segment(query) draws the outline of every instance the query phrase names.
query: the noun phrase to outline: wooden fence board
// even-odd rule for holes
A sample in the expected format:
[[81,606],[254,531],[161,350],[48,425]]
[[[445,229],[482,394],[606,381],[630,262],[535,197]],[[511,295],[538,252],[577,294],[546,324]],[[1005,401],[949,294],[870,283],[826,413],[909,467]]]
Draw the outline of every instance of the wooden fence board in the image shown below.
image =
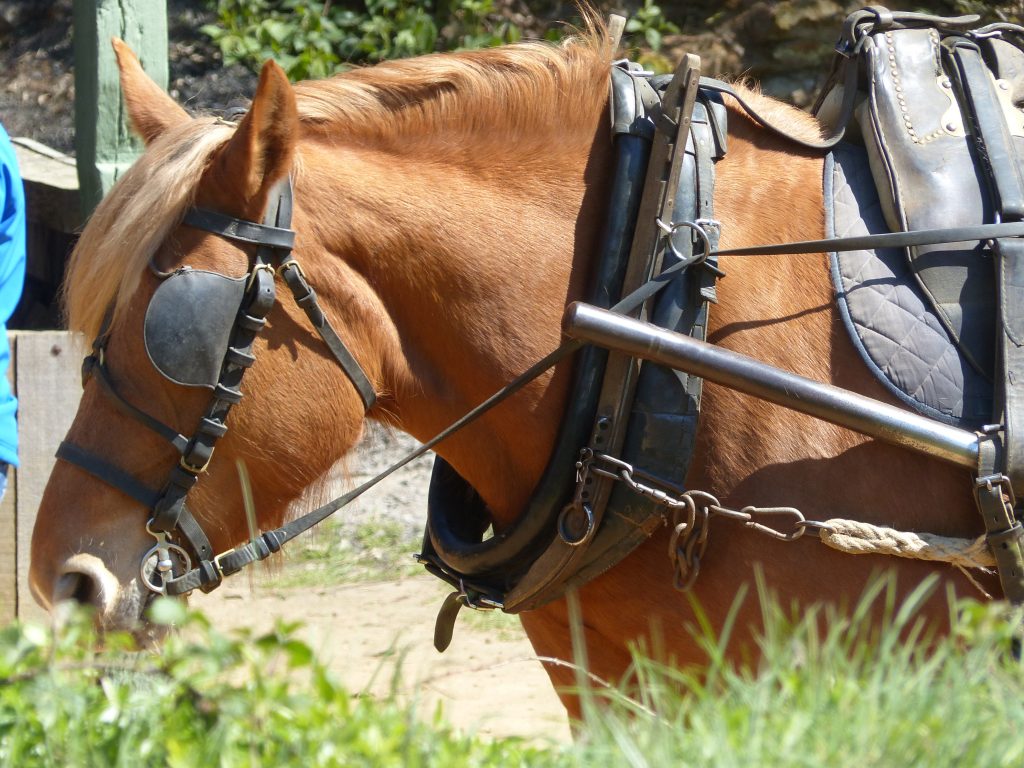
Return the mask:
[[[16,479],[13,468],[8,479],[7,491],[0,505],[0,626],[17,616],[17,552]],[[11,352],[10,365],[7,374],[13,390],[15,388],[16,343],[14,334],[8,334]]]
[[45,615],[32,598],[28,586],[28,569],[32,531],[44,488],[55,461],[54,454],[73,420],[81,394],[80,369],[82,350],[74,344],[72,335],[65,331],[16,332],[17,364],[15,371],[16,390],[19,400],[19,451],[20,467],[16,481],[17,506],[16,527],[17,609],[20,619],[40,619]]

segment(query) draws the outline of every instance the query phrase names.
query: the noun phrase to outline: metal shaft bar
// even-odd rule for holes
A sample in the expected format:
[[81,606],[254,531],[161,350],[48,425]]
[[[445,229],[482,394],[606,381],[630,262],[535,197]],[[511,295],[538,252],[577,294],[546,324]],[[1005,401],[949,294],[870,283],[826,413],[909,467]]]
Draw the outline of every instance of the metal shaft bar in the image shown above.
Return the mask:
[[564,332],[571,337],[690,373],[708,380],[879,439],[972,469],[977,467],[979,437],[975,434],[835,386],[818,382],[778,368],[738,353],[577,301],[567,308],[563,323]]

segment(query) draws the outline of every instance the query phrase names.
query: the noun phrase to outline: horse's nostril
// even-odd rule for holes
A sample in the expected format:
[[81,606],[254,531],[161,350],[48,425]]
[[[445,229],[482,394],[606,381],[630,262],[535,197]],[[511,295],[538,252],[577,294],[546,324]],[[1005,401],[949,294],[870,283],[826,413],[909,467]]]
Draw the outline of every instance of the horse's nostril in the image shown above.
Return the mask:
[[90,575],[80,572],[67,572],[62,575],[58,581],[55,591],[54,602],[72,601],[81,605],[93,605],[99,607],[100,587]]

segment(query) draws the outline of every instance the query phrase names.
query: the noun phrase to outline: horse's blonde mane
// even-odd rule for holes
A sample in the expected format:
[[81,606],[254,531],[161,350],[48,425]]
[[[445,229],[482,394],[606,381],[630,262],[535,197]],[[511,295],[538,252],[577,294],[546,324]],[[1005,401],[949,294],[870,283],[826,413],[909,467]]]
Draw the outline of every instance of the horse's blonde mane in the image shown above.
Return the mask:
[[98,334],[109,307],[114,311],[113,322],[118,321],[137,287],[140,275],[159,247],[192,204],[198,182],[212,155],[233,133],[233,127],[210,118],[199,118],[172,128],[148,147],[146,151],[118,181],[96,209],[72,254],[64,282],[64,304],[68,327],[92,339]]

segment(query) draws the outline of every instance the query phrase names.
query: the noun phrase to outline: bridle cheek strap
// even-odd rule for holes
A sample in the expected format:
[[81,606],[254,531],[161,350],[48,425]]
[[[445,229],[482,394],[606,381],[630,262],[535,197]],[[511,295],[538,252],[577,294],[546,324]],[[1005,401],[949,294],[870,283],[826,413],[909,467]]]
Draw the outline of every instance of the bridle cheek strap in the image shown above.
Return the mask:
[[239,219],[207,209],[193,208],[184,217],[185,224],[237,242],[259,245],[270,250],[277,270],[291,291],[296,304],[303,309],[314,328],[321,337],[362,400],[365,412],[369,412],[375,404],[376,392],[372,382],[333,328],[319,303],[316,293],[308,282],[297,260],[288,257],[294,244],[294,231],[290,229],[292,198],[289,185],[288,194],[281,194],[273,224],[259,224]]

